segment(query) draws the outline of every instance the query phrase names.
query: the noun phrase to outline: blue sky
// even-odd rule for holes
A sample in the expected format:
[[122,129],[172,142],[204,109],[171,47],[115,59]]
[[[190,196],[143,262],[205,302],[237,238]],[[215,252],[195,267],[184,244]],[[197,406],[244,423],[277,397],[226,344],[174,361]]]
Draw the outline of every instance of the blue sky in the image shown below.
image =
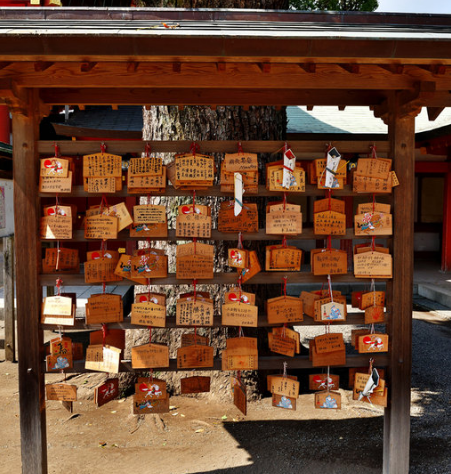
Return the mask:
[[398,12],[421,13],[446,13],[451,14],[451,4],[450,0],[379,0],[379,8],[375,11],[380,12]]

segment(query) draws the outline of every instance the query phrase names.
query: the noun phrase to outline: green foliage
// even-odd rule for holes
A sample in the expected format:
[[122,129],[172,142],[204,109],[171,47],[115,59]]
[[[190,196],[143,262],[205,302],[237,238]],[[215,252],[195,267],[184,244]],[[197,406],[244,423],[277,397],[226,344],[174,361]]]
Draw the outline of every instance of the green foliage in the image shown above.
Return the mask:
[[290,0],[290,6],[294,9],[298,10],[317,11],[324,11],[328,10],[333,11],[365,11],[370,12],[376,10],[378,7],[378,0]]

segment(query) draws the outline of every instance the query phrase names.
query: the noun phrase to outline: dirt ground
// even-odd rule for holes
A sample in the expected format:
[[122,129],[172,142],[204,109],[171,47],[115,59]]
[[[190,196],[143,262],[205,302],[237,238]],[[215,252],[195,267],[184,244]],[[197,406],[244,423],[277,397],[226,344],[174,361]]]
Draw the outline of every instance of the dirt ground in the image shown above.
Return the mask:
[[[69,414],[59,402],[47,402],[47,428],[49,473],[97,474],[134,472],[158,474],[211,473],[223,474],[306,473],[366,474],[381,473],[382,467],[383,409],[352,401],[350,391],[340,389],[342,396],[342,411],[314,410],[312,393],[299,396],[296,412],[272,407],[270,397],[248,404],[248,414],[245,418],[230,401],[226,402],[209,397],[193,398],[183,396],[171,397],[171,410],[168,414],[140,416],[131,414],[132,397],[114,401],[98,409],[92,400],[82,400],[74,404],[74,415]],[[447,369],[436,361],[449,361],[449,354],[436,353],[439,346],[447,350],[451,333],[449,321],[423,314],[414,321],[414,348],[424,347],[424,340],[434,341],[434,350],[423,350],[420,366],[414,358],[412,402],[412,473],[451,473],[450,383],[443,387],[443,372]],[[0,362],[0,473],[16,474],[21,472],[17,375],[17,364]],[[78,383],[89,389],[95,381],[86,374],[79,376]],[[51,375],[47,381],[60,381],[61,376]],[[26,469],[25,474],[34,474]]]

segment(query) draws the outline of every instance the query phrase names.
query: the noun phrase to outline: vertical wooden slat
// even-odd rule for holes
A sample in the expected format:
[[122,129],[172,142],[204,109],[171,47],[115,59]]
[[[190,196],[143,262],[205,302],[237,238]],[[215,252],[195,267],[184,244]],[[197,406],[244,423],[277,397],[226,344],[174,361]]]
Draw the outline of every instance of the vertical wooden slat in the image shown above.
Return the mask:
[[38,282],[38,274],[40,255],[40,244],[38,236],[39,201],[37,191],[38,159],[34,142],[38,139],[39,118],[35,110],[36,102],[30,93],[30,106],[25,115],[14,111],[13,119],[14,202],[15,210],[16,272],[17,313],[20,414],[22,473],[47,474],[46,420],[45,411],[44,376],[41,367],[44,356],[44,351],[42,332],[39,327],[41,296],[41,288]]
[[5,359],[12,362],[16,362],[15,323],[14,300],[14,267],[15,263],[14,256],[14,236],[3,237],[3,254],[4,260],[3,275],[4,297],[4,309],[5,331]]
[[415,120],[414,116],[406,116],[401,118],[397,106],[396,97],[392,97],[388,127],[391,155],[394,161],[394,168],[401,184],[394,189],[393,211],[394,219],[393,262],[393,280],[387,288],[387,296],[392,300],[389,305],[390,315],[387,330],[390,336],[390,364],[388,373],[389,399],[388,407],[385,411],[384,424],[384,451],[383,470],[384,474],[407,474],[409,470],[410,440],[410,411],[412,315],[414,211],[414,174]]
[[451,172],[449,171],[445,173],[445,178],[443,210],[443,222],[442,243],[442,247],[441,270],[445,272],[449,271],[451,268]]

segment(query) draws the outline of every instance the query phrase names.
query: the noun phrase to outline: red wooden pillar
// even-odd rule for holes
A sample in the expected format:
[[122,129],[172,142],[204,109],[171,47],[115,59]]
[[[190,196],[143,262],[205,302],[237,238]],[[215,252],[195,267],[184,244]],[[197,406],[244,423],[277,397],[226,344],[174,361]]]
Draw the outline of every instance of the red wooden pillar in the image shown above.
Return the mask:
[[442,249],[441,270],[445,272],[451,270],[451,171],[447,171],[444,176],[445,176],[444,196],[443,207],[443,218],[442,241]]

